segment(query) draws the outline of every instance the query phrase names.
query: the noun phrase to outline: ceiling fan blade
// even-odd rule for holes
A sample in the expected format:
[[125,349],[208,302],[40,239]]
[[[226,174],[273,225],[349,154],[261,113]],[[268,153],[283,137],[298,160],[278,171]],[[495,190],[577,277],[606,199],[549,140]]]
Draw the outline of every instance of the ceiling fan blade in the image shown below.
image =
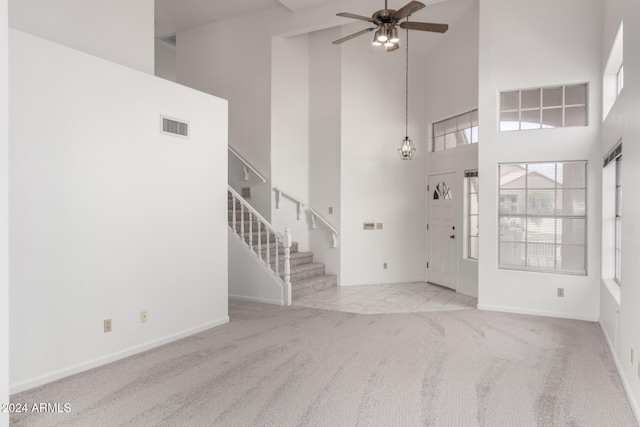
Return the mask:
[[362,20],[374,23],[376,23],[377,22],[373,19],[365,16],[353,14],[351,13],[338,13],[337,16],[338,16],[355,19]]
[[334,41],[331,43],[336,44],[340,44],[351,39],[376,29],[376,27],[371,27],[373,28],[367,28],[342,38]]
[[386,47],[385,46],[385,50],[388,52],[391,52],[396,50],[399,49],[399,45],[396,43],[392,45],[394,46]]
[[445,33],[448,29],[449,26],[446,24],[428,23],[416,22],[402,22],[400,25],[401,28],[405,29],[425,31],[441,33]]
[[400,20],[404,18],[425,7],[425,4],[418,1],[411,1],[393,14],[391,17],[395,20]]

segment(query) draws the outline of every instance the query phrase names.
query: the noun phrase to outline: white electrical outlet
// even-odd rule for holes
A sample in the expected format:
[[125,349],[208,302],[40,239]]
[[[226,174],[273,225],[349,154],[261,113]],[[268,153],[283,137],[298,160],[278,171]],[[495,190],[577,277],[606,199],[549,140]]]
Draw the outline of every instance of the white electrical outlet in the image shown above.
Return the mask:
[[112,320],[110,319],[105,319],[104,322],[104,333],[107,333],[112,331]]
[[140,322],[142,323],[146,323],[148,319],[148,317],[147,310],[142,310],[140,314]]
[[388,268],[388,264],[389,263],[385,262],[383,264],[383,269],[387,269]]
[[557,288],[557,296],[560,297],[564,297],[564,288]]
[[378,230],[382,230],[383,228],[383,223],[376,223],[376,229]]

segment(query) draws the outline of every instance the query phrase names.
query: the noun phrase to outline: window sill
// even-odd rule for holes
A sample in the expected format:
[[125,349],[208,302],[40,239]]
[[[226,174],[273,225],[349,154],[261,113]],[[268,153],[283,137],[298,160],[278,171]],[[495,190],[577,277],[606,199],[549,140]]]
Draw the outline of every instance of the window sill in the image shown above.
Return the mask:
[[613,279],[602,279],[602,282],[605,287],[609,292],[616,302],[619,307],[621,303],[621,288],[619,284]]

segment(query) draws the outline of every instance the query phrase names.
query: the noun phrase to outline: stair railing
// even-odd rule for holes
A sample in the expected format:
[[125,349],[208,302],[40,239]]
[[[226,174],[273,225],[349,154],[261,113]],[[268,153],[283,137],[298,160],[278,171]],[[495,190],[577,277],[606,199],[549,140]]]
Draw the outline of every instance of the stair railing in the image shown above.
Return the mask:
[[247,181],[249,180],[249,171],[253,172],[260,180],[261,178],[262,183],[266,183],[267,181],[265,177],[259,172],[234,149],[230,146],[228,146],[228,150],[243,163],[244,173],[244,180]]
[[[317,219],[326,226],[332,234],[332,247],[335,248],[337,247],[338,230],[334,227],[324,218],[316,211],[310,207],[307,208],[310,214],[311,220],[312,226],[311,224],[312,229],[316,229]],[[283,190],[278,187],[273,188],[276,194],[276,209],[279,209],[281,195],[285,196],[297,204],[297,219],[300,220],[301,211],[305,204],[297,198],[293,196],[289,193],[284,192]]]
[[[231,196],[232,208],[232,218],[229,225],[232,230],[244,243],[247,248],[257,257],[258,261],[264,264],[282,284],[284,291],[284,301],[286,305],[291,305],[290,256],[290,251],[292,240],[290,229],[286,227],[284,235],[277,230],[261,215],[238,193],[230,185],[227,190]],[[281,242],[284,248],[284,256],[280,259],[279,248]],[[279,275],[281,261],[283,262],[284,280]],[[253,243],[254,225],[257,233],[257,243]],[[266,240],[263,250],[262,232],[265,232]],[[272,242],[274,246],[274,254],[272,261],[271,246]],[[238,225],[238,211],[240,218]]]

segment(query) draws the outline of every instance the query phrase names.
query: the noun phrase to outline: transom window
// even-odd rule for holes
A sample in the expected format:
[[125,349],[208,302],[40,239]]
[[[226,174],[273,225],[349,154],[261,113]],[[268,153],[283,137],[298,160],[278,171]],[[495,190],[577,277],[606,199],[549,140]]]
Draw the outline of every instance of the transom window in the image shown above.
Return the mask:
[[568,85],[500,92],[500,120],[499,127],[500,131],[507,131],[566,127],[587,125],[587,84]]
[[586,275],[586,162],[582,161],[562,162],[511,164],[499,164],[499,268]]
[[478,110],[474,109],[465,113],[434,123],[432,127],[432,151],[434,152],[474,143],[478,143]]

